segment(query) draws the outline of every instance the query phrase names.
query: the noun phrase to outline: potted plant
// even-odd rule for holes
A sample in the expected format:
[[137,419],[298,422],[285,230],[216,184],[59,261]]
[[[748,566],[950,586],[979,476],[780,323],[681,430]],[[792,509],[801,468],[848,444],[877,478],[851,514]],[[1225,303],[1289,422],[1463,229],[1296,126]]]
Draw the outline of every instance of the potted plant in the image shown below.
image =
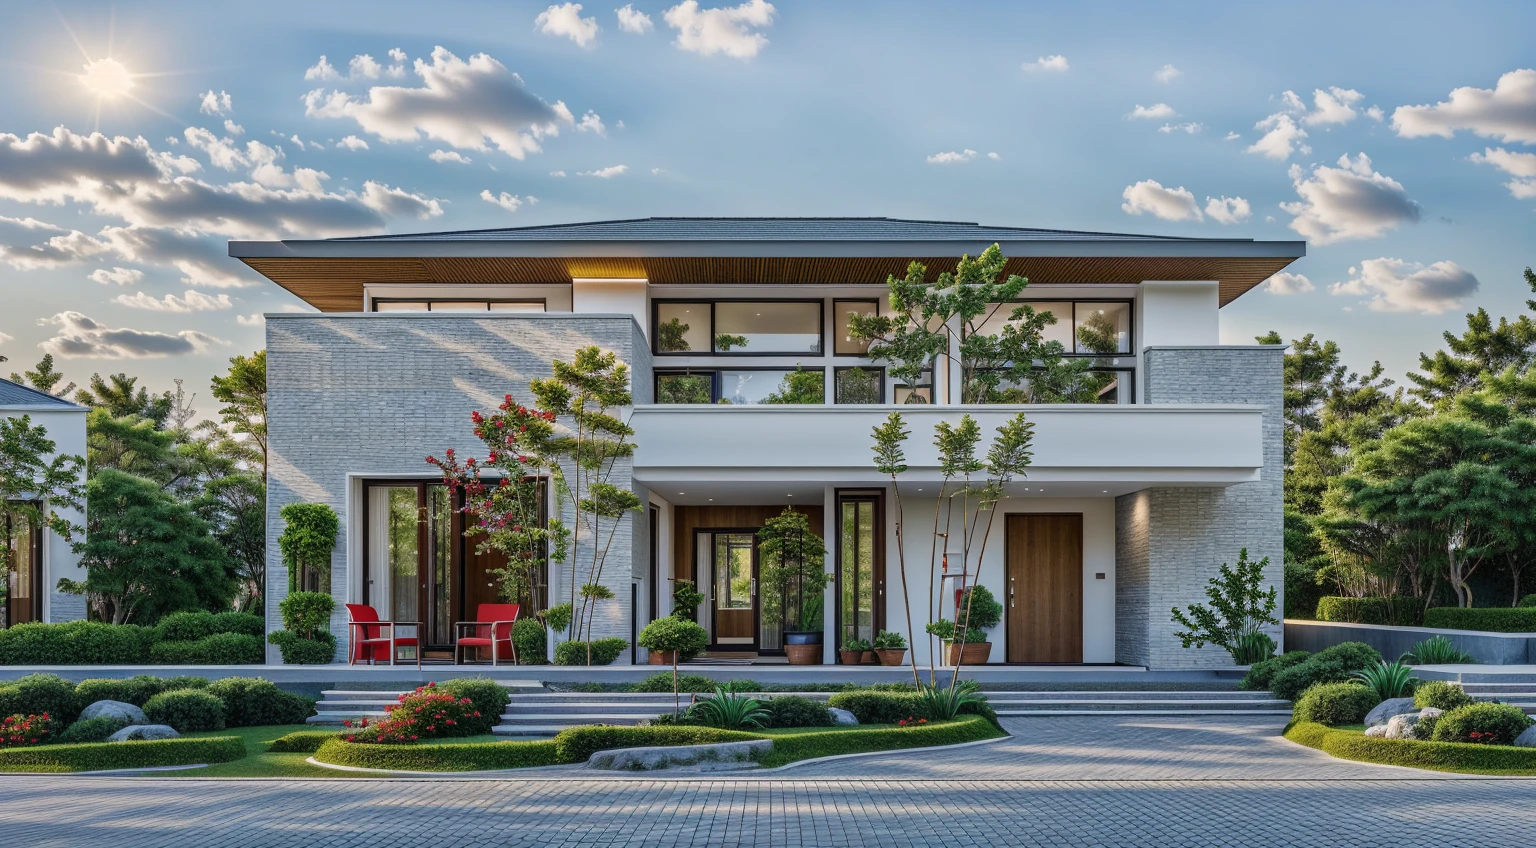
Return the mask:
[[872,650],[872,644],[867,640],[854,638],[844,641],[839,652],[841,663],[845,665],[858,665],[862,663],[865,653]]
[[758,533],[763,591],[762,605],[764,616],[783,623],[785,650],[791,664],[819,664],[821,660],[824,625],[824,591],[832,576],[825,572],[825,542],[811,528],[807,517],[786,507],[783,513],[768,520]]
[[882,666],[902,666],[908,643],[900,633],[881,630],[876,636],[872,643],[873,649]]
[[1003,607],[985,586],[977,584],[965,590],[961,597],[953,632],[964,634],[963,639],[956,639],[953,635],[948,650],[948,660],[951,665],[977,665],[986,663],[990,655],[991,647],[986,631],[1000,624]]
[[675,581],[673,593],[673,616],[688,621],[696,621],[698,608],[705,599],[704,594],[697,591],[693,581],[680,579]]
[[[673,672],[674,696],[674,718],[677,714],[679,697],[677,691],[678,663],[697,655],[707,645],[708,635],[704,628],[695,622],[672,616],[657,619],[646,626],[637,639],[638,644],[650,650],[650,664],[671,664]],[[658,663],[658,656],[663,657],[662,661]]]

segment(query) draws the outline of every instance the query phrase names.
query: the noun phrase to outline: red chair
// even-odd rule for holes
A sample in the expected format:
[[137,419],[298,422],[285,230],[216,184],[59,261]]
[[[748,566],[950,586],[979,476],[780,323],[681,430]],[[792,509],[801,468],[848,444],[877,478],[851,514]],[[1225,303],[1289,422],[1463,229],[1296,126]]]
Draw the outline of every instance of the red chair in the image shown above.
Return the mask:
[[[461,662],[461,650],[467,647],[479,648],[490,647],[492,654],[491,665],[496,666],[504,649],[516,665],[517,659],[516,648],[511,638],[513,627],[518,618],[520,604],[480,604],[477,608],[477,621],[460,622],[455,625],[455,662]],[[468,635],[464,634],[467,628],[473,628]]]
[[421,666],[421,647],[418,635],[401,636],[397,632],[400,627],[413,627],[417,635],[420,631],[420,622],[394,621],[381,621],[377,613],[371,606],[356,604],[346,604],[349,620],[349,665],[366,658],[370,665],[387,657],[391,666],[395,665],[399,648],[413,647],[418,671]]

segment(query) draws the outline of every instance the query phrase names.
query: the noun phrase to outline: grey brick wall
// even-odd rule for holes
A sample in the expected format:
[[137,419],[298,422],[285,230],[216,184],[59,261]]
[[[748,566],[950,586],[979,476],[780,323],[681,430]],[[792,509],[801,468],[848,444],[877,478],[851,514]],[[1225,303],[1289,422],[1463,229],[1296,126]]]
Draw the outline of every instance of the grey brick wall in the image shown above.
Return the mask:
[[[1145,400],[1149,403],[1245,403],[1263,405],[1263,464],[1259,481],[1222,488],[1153,488],[1117,498],[1117,656],[1120,661],[1158,668],[1215,668],[1231,666],[1230,656],[1220,648],[1184,649],[1175,637],[1169,610],[1204,600],[1204,587],[1222,563],[1235,563],[1240,549],[1247,547],[1251,559],[1270,558],[1265,577],[1283,592],[1283,410],[1282,345],[1196,348],[1148,348],[1144,354]],[[1280,629],[1270,628],[1277,642],[1281,641]]]
[[[269,462],[267,513],[268,560],[266,617],[269,631],[282,628],[278,603],[288,595],[287,573],[277,542],[284,525],[278,513],[290,502],[314,502],[330,504],[341,519],[341,534],[332,557],[332,593],[338,603],[331,630],[344,646],[346,617],[341,604],[348,599],[353,567],[347,552],[362,548],[352,536],[363,529],[362,516],[349,515],[349,474],[380,478],[422,475],[431,470],[423,460],[448,448],[478,456],[484,449],[470,431],[469,412],[493,409],[505,393],[530,403],[529,380],[550,375],[552,360],[570,360],[579,348],[597,344],[631,365],[636,402],[649,403],[652,391],[649,351],[639,328],[630,316],[560,315],[273,315],[267,322]],[[628,637],[633,524],[623,520],[614,537],[601,582],[613,589],[620,602],[606,604],[594,623],[595,635]],[[569,580],[552,574],[553,603],[569,593]],[[628,464],[616,470],[612,483],[631,486]],[[568,525],[575,523],[568,503],[561,507]],[[582,552],[591,552],[591,537],[582,535]],[[269,663],[281,658],[269,647]]]

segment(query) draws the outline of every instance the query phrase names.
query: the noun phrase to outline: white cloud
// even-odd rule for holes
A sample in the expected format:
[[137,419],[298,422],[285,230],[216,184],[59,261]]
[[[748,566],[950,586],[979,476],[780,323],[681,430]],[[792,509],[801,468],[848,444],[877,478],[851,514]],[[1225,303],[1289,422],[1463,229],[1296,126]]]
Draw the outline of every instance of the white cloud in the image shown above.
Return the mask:
[[1195,134],[1203,131],[1205,127],[1202,123],[1192,122],[1185,122],[1176,124],[1166,123],[1157,130],[1161,133],[1170,134],[1174,132],[1183,132],[1189,134]]
[[1304,275],[1285,272],[1274,274],[1264,282],[1267,292],[1273,295],[1284,296],[1309,293],[1315,290],[1315,285]]
[[707,56],[720,53],[730,57],[744,60],[754,58],[768,43],[768,39],[763,33],[751,31],[771,26],[776,8],[765,0],[749,0],[737,6],[706,9],[701,9],[697,0],[685,1],[663,12],[663,20],[678,33],[673,43],[681,50]]
[[1383,110],[1378,106],[1374,105],[1364,110],[1367,117],[1376,122],[1380,122],[1383,121],[1385,116]]
[[432,161],[441,163],[450,162],[461,164],[469,164],[471,159],[455,151],[447,151],[439,149],[429,154],[428,158]]
[[1471,161],[1481,164],[1489,164],[1515,177],[1504,184],[1513,196],[1520,199],[1529,199],[1536,198],[1536,154],[1509,151],[1503,148],[1486,148],[1483,153],[1474,153],[1469,157]]
[[600,117],[594,111],[587,111],[576,125],[577,131],[582,132],[590,131],[600,136],[606,137],[607,131]]
[[140,270],[115,266],[110,269],[96,269],[87,276],[92,281],[104,285],[113,285],[124,286],[138,284],[144,277],[144,273]]
[[1331,284],[1329,290],[1332,295],[1368,298],[1367,304],[1371,310],[1381,312],[1409,312],[1438,315],[1457,307],[1480,288],[1479,281],[1472,273],[1451,261],[1441,261],[1428,266],[1399,259],[1382,257],[1363,261],[1358,268],[1350,267],[1350,280]]
[[232,97],[225,91],[214,92],[210,90],[200,96],[199,111],[204,114],[222,116],[232,111]]
[[1172,64],[1166,64],[1153,74],[1154,80],[1160,83],[1168,83],[1183,75],[1183,72]]
[[977,151],[968,148],[961,151],[940,152],[926,157],[926,161],[931,164],[950,164],[970,161],[978,155]]
[[1027,72],[1046,72],[1059,73],[1069,71],[1069,64],[1067,59],[1064,55],[1056,54],[1048,56],[1039,57],[1035,62],[1026,62],[1021,65],[1021,69]]
[[0,344],[11,342],[15,340],[15,337],[3,332],[0,332]]
[[1392,114],[1392,126],[1401,137],[1439,136],[1449,138],[1458,130],[1468,130],[1480,136],[1511,142],[1536,143],[1536,69],[1521,69],[1502,74],[1493,90],[1468,87],[1453,89],[1448,100],[1432,105],[1400,106]]
[[994,152],[989,152],[985,155],[990,159],[995,161],[1000,159],[999,153]]
[[15,218],[0,216],[0,260],[14,268],[21,270],[56,267],[69,264],[107,252],[106,247],[85,233],[60,227],[34,218]]
[[224,122],[224,130],[230,135],[234,136],[243,135],[245,131],[244,127],[236,123],[233,120],[227,119]]
[[1128,119],[1164,120],[1178,117],[1178,113],[1166,103],[1157,103],[1149,107],[1138,104],[1132,111],[1125,116]]
[[352,59],[349,64],[349,78],[354,79],[376,79],[383,73],[383,67],[369,54],[359,54]]
[[583,7],[580,3],[566,2],[558,5],[551,5],[536,17],[535,24],[543,34],[569,38],[579,46],[586,47],[595,41],[599,28],[596,17],[583,18],[579,15]]
[[1234,131],[1229,131],[1227,135],[1224,138],[1225,141],[1231,141],[1241,139],[1242,135]]
[[[490,190],[483,190],[480,194],[481,199],[498,206],[509,212],[515,212],[525,203],[524,199],[507,192],[503,192],[494,195]],[[533,198],[529,198],[526,202],[532,204],[538,202]]]
[[1417,222],[1422,214],[1419,204],[1408,197],[1405,188],[1394,179],[1374,171],[1370,159],[1362,152],[1353,160],[1346,154],[1338,160],[1338,167],[1315,166],[1309,176],[1300,166],[1292,165],[1290,174],[1301,201],[1280,204],[1281,209],[1295,217],[1289,224],[1290,228],[1320,245],[1344,241],[1377,237],[1403,224]]
[[336,143],[336,147],[346,149],[350,151],[366,150],[370,148],[367,142],[354,135],[347,135]]
[[1205,215],[1217,222],[1223,224],[1233,224],[1245,222],[1251,218],[1252,213],[1250,204],[1246,199],[1239,197],[1229,198],[1223,195],[1219,198],[1207,197],[1207,203],[1205,207]]
[[[253,327],[264,327],[265,323],[264,313],[259,311],[244,315],[236,316],[237,323],[242,326]],[[286,304],[276,311],[295,314],[312,313],[318,310],[292,304]]]
[[627,165],[620,164],[599,169],[588,171],[578,172],[577,176],[587,176],[601,178],[605,179],[620,175],[627,171]]
[[1255,129],[1265,130],[1265,134],[1258,140],[1247,148],[1247,152],[1259,154],[1271,160],[1284,161],[1298,150],[1304,155],[1310,153],[1310,147],[1301,142],[1308,137],[1306,131],[1299,126],[1290,114],[1283,113],[1275,113],[1253,125]]
[[144,264],[171,266],[182,273],[181,281],[187,284],[218,288],[229,288],[253,285],[259,279],[241,263],[227,256],[227,240],[203,236],[195,232],[184,232],[166,228],[109,227],[101,231],[101,242],[122,260]]
[[419,194],[408,192],[403,189],[391,187],[374,181],[367,181],[359,197],[362,204],[386,217],[412,217],[423,220],[442,215],[441,201]]
[[1193,194],[1181,186],[1176,189],[1166,188],[1154,180],[1144,180],[1127,187],[1122,194],[1125,201],[1121,208],[1129,214],[1138,215],[1147,213],[1164,220],[1177,221],[1202,220],[1202,215]]
[[351,118],[364,130],[387,142],[411,142],[426,137],[458,148],[483,151],[495,148],[518,160],[540,151],[541,138],[558,135],[560,127],[574,125],[574,116],[562,101],[552,105],[527,91],[521,77],[487,54],[475,54],[465,62],[441,46],[433,50],[431,63],[418,59],[413,69],[425,84],[421,87],[377,86],[370,89],[365,99],[339,91],[313,90],[304,96],[306,116],[324,118]]
[[328,61],[327,57],[322,54],[316,64],[307,69],[304,76],[305,80],[321,80],[325,81],[341,79],[341,74]]
[[64,311],[38,321],[39,326],[56,326],[55,335],[39,344],[44,351],[63,358],[90,358],[119,359],[158,358],[202,352],[214,344],[225,345],[229,342],[199,331],[184,330],[174,334],[125,328],[110,328],[77,311]]
[[635,34],[643,34],[653,29],[654,24],[649,15],[634,9],[632,4],[628,4],[615,10],[620,29],[623,31]]
[[225,310],[232,308],[233,304],[228,294],[208,295],[188,288],[182,298],[169,293],[160,301],[140,290],[131,295],[124,294],[113,298],[111,302],[130,308],[161,312],[182,313]]
[[1357,91],[1334,86],[1325,91],[1321,89],[1314,89],[1314,103],[1316,108],[1303,117],[1303,122],[1312,126],[1332,124],[1343,124],[1353,120],[1358,115],[1352,105],[1363,99],[1363,95]]
[[563,178],[567,176],[566,171],[562,170],[554,170],[549,173],[550,177]]
[[400,48],[392,48],[387,52],[392,64],[385,69],[385,74],[392,78],[399,78],[405,75],[406,69],[404,64],[407,60],[408,56],[404,50]]

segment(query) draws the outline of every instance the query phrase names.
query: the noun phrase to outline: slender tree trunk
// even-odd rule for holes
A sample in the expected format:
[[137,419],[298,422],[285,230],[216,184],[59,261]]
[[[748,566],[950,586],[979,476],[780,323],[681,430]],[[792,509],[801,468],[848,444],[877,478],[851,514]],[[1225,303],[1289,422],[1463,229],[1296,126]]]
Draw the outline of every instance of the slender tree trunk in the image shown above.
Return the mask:
[[[907,630],[912,638],[912,643],[915,647],[915,632],[913,628],[910,599],[904,554],[903,529],[903,508],[895,472],[891,476],[896,512],[896,536],[899,568],[905,612]],[[914,680],[914,685],[920,687],[921,683],[914,649],[908,653]]]
[[[939,590],[935,587],[941,582],[938,576],[938,565],[942,551],[938,548],[941,535],[938,530],[939,510],[947,505],[945,495],[948,479],[941,480],[940,492],[935,502],[934,525],[930,557],[930,577],[928,585],[928,618],[930,623],[938,619],[938,610],[942,605],[941,594],[937,606],[935,600]],[[936,656],[933,644],[936,638],[929,633],[928,638],[930,645],[930,686],[936,675]],[[940,640],[940,650],[942,650],[942,640]]]
[[[978,554],[978,578],[987,543],[997,510],[997,505],[994,503],[989,511],[988,519]],[[968,624],[974,593],[972,592],[966,596],[965,620]],[[961,664],[957,662],[953,671],[951,683],[951,689],[957,684]],[[964,644],[962,642],[962,654]],[[957,610],[957,620],[959,615]]]

